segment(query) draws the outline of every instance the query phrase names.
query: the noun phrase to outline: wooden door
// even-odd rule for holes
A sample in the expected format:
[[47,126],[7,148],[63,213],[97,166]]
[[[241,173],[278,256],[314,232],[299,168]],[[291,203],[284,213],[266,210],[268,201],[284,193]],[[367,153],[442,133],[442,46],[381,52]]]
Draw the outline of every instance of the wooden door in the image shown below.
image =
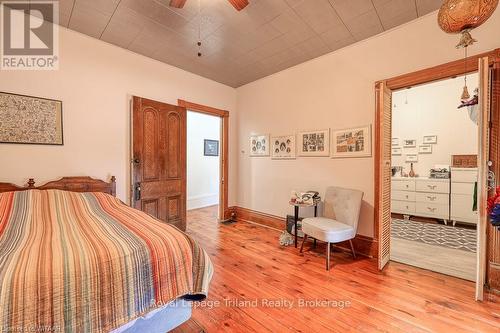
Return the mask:
[[181,107],[133,96],[133,105],[133,189],[132,202],[134,207],[143,211],[161,220],[174,225],[182,230],[186,229],[186,109]]
[[375,135],[376,149],[376,157],[375,174],[378,180],[375,184],[379,184],[375,190],[375,199],[378,203],[378,208],[375,213],[378,221],[378,266],[379,270],[383,269],[390,259],[391,213],[391,153],[392,111],[391,109],[392,91],[387,87],[386,82],[378,82],[376,88],[376,131]]
[[490,92],[491,88],[489,63],[488,56],[478,59],[479,63],[478,69],[479,75],[479,100],[478,125],[479,129],[478,134],[478,191],[477,195],[479,215],[479,219],[477,227],[477,256],[476,295],[476,300],[483,300],[484,287],[486,276],[486,248],[488,220],[487,211],[488,185],[487,177],[488,179],[489,143],[490,105]]

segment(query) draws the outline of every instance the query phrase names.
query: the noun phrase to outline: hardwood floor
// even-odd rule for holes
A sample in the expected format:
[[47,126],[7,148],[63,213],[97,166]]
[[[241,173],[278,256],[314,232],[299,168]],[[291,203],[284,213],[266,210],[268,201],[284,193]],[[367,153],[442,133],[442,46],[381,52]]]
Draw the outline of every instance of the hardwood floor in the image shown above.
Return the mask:
[[[187,230],[208,252],[215,266],[215,272],[205,306],[199,303],[193,311],[193,318],[209,332],[377,332],[500,332],[500,311],[499,296],[487,295],[488,302],[478,303],[474,301],[474,283],[406,265],[392,262],[382,274],[378,272],[375,260],[364,258],[353,259],[349,253],[334,252],[332,257],[333,267],[329,272],[325,270],[324,245],[319,242],[317,249],[313,250],[306,245],[304,255],[293,247],[280,247],[278,243],[279,231],[243,222],[226,225],[216,222],[217,207],[211,207],[188,212]],[[332,301],[327,304],[299,304],[301,300],[314,301]],[[270,304],[271,299],[281,304]]]
[[475,281],[476,277],[476,253],[468,251],[461,250],[428,244],[420,242],[391,237],[391,260],[394,261],[422,268],[471,281]]

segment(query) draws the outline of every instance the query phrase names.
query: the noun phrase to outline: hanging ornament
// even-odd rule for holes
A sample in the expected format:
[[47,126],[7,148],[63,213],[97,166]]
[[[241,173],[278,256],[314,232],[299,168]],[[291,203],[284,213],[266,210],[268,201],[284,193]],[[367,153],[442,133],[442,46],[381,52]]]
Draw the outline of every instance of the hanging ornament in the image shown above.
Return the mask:
[[461,98],[462,103],[470,98],[470,95],[468,91],[467,82],[467,47],[468,46],[464,47],[465,52],[464,61],[465,67],[464,74],[465,72],[464,79],[464,85],[462,93]]
[[472,45],[476,40],[471,36],[470,31],[484,23],[494,12],[498,4],[499,0],[445,0],[438,12],[438,23],[441,29],[447,33],[461,33],[461,38],[456,47],[458,48],[465,47]]

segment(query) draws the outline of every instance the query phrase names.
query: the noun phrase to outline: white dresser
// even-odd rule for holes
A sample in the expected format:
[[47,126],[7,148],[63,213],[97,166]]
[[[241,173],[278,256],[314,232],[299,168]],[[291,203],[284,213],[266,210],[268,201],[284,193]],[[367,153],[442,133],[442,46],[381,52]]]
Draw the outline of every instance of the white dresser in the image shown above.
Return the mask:
[[413,178],[392,177],[391,182],[391,212],[407,215],[420,216],[443,219],[446,223],[450,217],[450,181],[449,179]]
[[451,209],[450,218],[453,222],[454,226],[456,222],[464,222],[473,224],[477,224],[478,219],[478,215],[477,211],[473,211],[474,189],[475,184],[477,181],[478,173],[477,168],[457,168],[451,167]]

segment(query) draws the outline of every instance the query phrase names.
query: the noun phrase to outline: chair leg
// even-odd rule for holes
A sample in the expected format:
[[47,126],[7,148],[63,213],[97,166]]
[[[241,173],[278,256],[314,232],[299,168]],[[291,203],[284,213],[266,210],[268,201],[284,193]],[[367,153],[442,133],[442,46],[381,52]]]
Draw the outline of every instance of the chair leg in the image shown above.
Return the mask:
[[326,269],[328,272],[330,269],[330,242],[327,242],[326,250],[327,252]]
[[303,240],[301,244],[300,251],[301,254],[303,252],[303,248],[304,244],[306,241],[308,236],[305,234],[304,235]]
[[349,240],[350,245],[352,252],[353,258],[356,259],[356,256],[353,245],[352,240]]
[[314,239],[314,246],[313,244],[314,248],[316,248],[317,242],[316,238],[312,238]]

